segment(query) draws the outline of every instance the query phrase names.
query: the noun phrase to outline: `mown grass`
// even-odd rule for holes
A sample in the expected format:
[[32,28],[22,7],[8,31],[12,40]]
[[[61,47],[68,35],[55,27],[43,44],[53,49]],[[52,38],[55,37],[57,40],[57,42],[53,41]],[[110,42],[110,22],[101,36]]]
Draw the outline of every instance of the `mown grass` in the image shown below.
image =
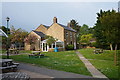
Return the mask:
[[[19,53],[31,53],[31,51],[29,50],[19,50]],[[6,54],[6,50],[0,50],[0,53],[5,54]]]
[[[106,50],[104,50],[104,52],[100,54],[94,54],[93,50],[95,49],[81,49],[79,50],[82,55],[83,53],[83,56],[87,58],[95,67],[109,78],[112,80],[118,80],[119,76],[118,70],[119,68],[118,67],[120,66],[116,65],[118,66],[114,65],[114,51]],[[120,54],[117,50],[117,56]]]
[[31,51],[29,50],[19,50],[19,53],[31,53]]
[[[50,69],[54,69],[63,71],[76,73],[84,75],[89,75],[91,76],[90,72],[87,70],[85,66],[74,51],[66,51],[62,52],[50,52],[42,53],[40,54],[45,54],[45,57],[43,58],[29,58],[28,55],[25,54],[21,55],[17,55],[11,56],[9,57],[16,61],[27,63],[34,64],[37,66],[42,66],[46,67]],[[6,56],[3,56],[4,59]]]
[[0,50],[0,53],[4,54],[5,52],[6,54],[6,50]]

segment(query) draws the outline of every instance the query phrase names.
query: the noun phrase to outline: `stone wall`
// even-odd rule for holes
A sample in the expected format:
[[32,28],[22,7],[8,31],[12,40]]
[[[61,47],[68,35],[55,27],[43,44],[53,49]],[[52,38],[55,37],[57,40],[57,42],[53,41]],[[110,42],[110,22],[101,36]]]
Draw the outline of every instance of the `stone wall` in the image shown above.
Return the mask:
[[25,50],[30,50],[31,48],[35,48],[35,50],[40,50],[40,43],[41,39],[37,34],[32,31],[33,32],[29,32],[31,33],[27,36],[33,35],[37,37],[37,39],[35,43],[36,44],[29,45],[31,44],[25,43]]
[[75,45],[76,43],[76,33],[68,30],[64,30],[64,34],[65,42],[65,46],[70,45]]
[[53,36],[53,37],[58,39],[62,41],[64,41],[64,28],[60,26],[56,23],[55,23],[48,29],[47,34],[48,35]]

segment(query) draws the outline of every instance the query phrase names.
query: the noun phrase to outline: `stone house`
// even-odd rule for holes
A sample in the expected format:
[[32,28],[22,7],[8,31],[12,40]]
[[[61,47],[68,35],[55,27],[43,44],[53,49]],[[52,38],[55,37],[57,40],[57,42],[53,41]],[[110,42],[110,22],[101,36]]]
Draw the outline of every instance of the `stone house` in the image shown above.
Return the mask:
[[[33,35],[37,37],[37,40],[36,40],[34,45],[30,45],[30,44],[25,42],[25,50],[30,50],[30,47],[34,47],[35,50],[48,51],[51,49],[55,49],[53,48],[58,47],[58,49],[59,51],[64,50],[66,49],[64,48],[68,45],[74,45],[74,49],[76,49],[76,31],[69,26],[69,23],[67,26],[60,24],[57,22],[57,18],[55,16],[53,19],[53,24],[50,26],[42,25],[42,24],[36,29],[31,31],[28,36]],[[45,35],[47,35],[51,36],[56,39],[58,40],[53,44],[50,46],[48,46],[46,42],[47,40],[45,39]],[[59,46],[60,45],[62,46]]]

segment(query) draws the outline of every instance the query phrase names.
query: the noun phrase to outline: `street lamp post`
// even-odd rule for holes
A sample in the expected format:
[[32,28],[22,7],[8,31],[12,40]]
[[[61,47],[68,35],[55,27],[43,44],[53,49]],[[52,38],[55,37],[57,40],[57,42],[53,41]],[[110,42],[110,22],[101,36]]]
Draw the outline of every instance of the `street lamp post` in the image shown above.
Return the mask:
[[[7,58],[9,58],[9,47],[8,36],[7,38],[7,45],[6,46],[7,50],[6,48],[7,52]],[[8,29],[9,23],[8,25],[10,18],[8,17],[6,18],[7,22],[7,36],[8,34]]]

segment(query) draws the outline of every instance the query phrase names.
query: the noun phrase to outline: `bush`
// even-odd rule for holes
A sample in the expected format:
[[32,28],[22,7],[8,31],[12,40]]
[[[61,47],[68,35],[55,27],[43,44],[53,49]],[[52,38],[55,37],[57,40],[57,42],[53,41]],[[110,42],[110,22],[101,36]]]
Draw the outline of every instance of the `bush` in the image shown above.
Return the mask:
[[109,50],[110,49],[109,45],[105,43],[103,44],[97,42],[93,42],[92,44],[91,42],[91,47],[93,47],[105,49]]
[[97,47],[98,49],[99,45],[95,42],[92,42],[90,46],[93,47]]
[[74,46],[72,45],[67,45],[66,48],[68,50],[73,50],[74,48]]

